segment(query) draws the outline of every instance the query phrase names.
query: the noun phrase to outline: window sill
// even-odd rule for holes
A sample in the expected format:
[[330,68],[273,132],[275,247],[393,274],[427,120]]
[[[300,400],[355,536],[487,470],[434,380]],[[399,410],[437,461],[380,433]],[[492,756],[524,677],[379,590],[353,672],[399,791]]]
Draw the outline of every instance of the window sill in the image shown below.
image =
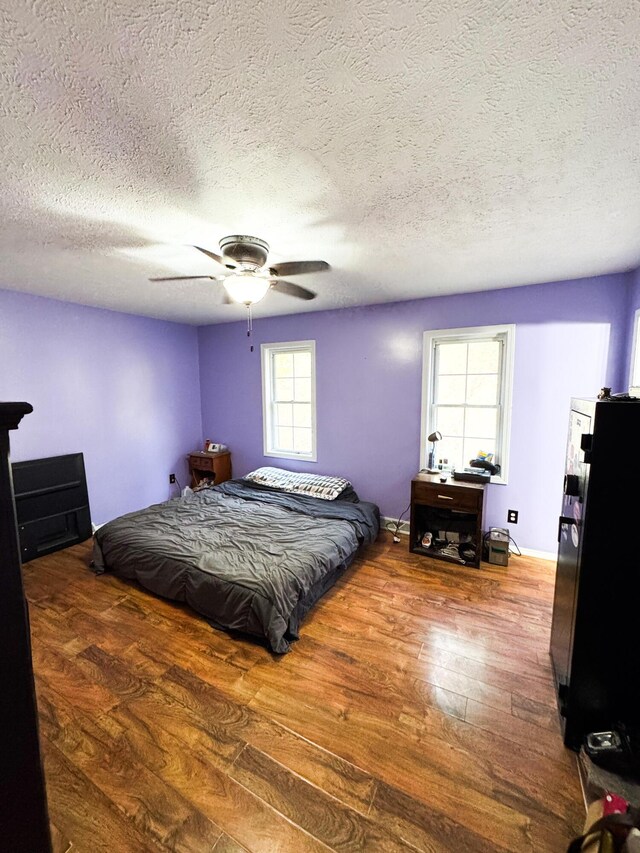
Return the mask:
[[264,450],[263,455],[267,457],[286,459],[291,459],[309,462],[317,462],[317,456],[314,454],[307,454],[279,452]]
[[504,479],[500,476],[499,475],[495,475],[490,477],[490,484],[504,485],[508,485],[508,481]]

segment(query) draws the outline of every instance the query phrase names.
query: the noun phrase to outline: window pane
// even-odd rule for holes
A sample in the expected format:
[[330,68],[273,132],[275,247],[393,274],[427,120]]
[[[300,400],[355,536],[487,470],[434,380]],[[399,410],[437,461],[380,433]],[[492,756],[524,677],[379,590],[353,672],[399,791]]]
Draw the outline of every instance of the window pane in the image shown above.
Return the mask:
[[289,427],[276,427],[276,435],[277,449],[285,451],[293,451],[293,428]]
[[467,404],[474,405],[484,405],[495,406],[498,402],[498,374],[488,374],[486,375],[469,375],[467,379],[466,400]]
[[295,384],[295,396],[294,398],[296,402],[306,402],[311,400],[311,379],[296,379],[294,380]]
[[294,354],[295,376],[298,377],[311,377],[311,352],[297,352]]
[[465,411],[465,436],[477,438],[485,438],[495,439],[497,432],[497,409],[489,408],[467,408]]
[[448,376],[439,376],[437,380],[437,384],[435,400],[437,404],[442,405],[444,404],[453,405],[457,404],[462,405],[465,401],[465,395],[466,375]]
[[274,353],[274,371],[276,377],[293,377],[293,372],[294,362],[293,353]]
[[501,345],[500,341],[479,341],[468,344],[468,373],[497,373],[499,368]]
[[467,343],[444,343],[437,346],[438,361],[437,362],[437,370],[438,374],[462,374],[466,372],[467,366]]
[[293,425],[296,427],[300,427],[311,428],[311,408],[310,404],[295,404],[293,407]]
[[458,468],[465,467],[462,463],[463,457],[463,439],[443,435],[443,439],[436,444],[436,465],[442,459],[447,459],[449,465]]
[[264,419],[264,452],[268,455],[282,456],[297,455],[303,458],[311,458],[315,450],[316,437],[315,428],[315,402],[312,397],[315,380],[315,367],[314,346],[295,341],[290,343],[276,344],[266,344],[262,346],[262,386]]
[[436,429],[444,438],[435,445],[436,460],[445,459],[458,468],[468,467],[472,458],[477,458],[480,452],[500,457],[508,436],[503,434],[505,403],[509,398],[511,377],[506,375],[507,357],[512,347],[509,328],[478,327],[467,329],[425,333],[425,365],[431,372],[431,383],[425,375],[425,387],[431,396],[423,401],[427,415],[425,424],[427,431],[423,437],[424,447],[421,453],[428,455],[431,448],[426,436]]
[[289,403],[285,404],[280,403],[276,405],[276,424],[279,426],[293,426],[293,404]]
[[312,438],[311,429],[303,428],[296,428],[294,431],[294,451],[302,453],[310,453],[312,450]]
[[[448,436],[462,436],[464,429],[464,408],[459,408],[437,407],[435,411],[435,429]],[[436,445],[436,456],[439,452],[438,443]]]
[[486,453],[495,453],[495,446],[492,440],[487,440],[471,438],[465,440],[464,445],[464,461],[465,467],[469,466],[471,460],[477,457],[479,452],[483,451]]
[[277,378],[275,381],[275,401],[292,401],[294,398],[294,379],[289,379]]

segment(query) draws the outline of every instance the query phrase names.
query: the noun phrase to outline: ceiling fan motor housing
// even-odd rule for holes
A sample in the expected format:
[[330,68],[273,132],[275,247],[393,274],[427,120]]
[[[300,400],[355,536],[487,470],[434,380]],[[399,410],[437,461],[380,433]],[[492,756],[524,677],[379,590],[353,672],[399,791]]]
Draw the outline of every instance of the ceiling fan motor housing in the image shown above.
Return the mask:
[[263,266],[266,262],[269,251],[269,245],[263,240],[254,237],[243,235],[231,235],[221,239],[219,243],[220,250],[223,257],[232,259],[236,264],[251,266],[258,268]]

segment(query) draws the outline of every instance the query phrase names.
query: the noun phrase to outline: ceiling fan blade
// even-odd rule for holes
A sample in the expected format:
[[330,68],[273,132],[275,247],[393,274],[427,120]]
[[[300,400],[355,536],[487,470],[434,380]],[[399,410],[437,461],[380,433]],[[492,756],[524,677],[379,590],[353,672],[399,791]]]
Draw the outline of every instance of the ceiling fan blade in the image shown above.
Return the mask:
[[149,281],[155,282],[187,280],[206,279],[217,281],[220,279],[214,276],[206,275],[201,275],[199,276],[181,276],[163,277],[159,277],[149,278]]
[[295,283],[279,279],[277,279],[272,282],[271,287],[272,289],[285,294],[307,300],[315,299],[316,294],[309,290]]
[[206,249],[199,246],[192,246],[209,257],[221,265],[227,268],[232,269],[236,269],[236,264],[232,261],[230,259],[226,259]]
[[302,261],[298,262],[286,262],[274,265],[270,267],[270,273],[280,276],[296,275],[301,274],[326,271],[331,269],[329,264],[324,261]]

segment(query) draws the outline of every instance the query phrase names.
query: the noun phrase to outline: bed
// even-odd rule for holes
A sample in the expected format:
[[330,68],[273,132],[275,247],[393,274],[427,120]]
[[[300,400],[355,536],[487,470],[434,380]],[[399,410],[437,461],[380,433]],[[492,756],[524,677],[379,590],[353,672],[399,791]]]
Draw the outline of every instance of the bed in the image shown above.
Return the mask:
[[379,510],[374,504],[359,500],[352,488],[346,488],[332,501],[267,486],[250,479],[233,480],[120,517],[97,529],[94,540],[94,570],[138,581],[145,588],[160,596],[187,603],[215,627],[263,638],[275,653],[289,652],[291,641],[298,638],[299,626],[306,613],[348,567],[359,549],[375,540],[379,529]]

